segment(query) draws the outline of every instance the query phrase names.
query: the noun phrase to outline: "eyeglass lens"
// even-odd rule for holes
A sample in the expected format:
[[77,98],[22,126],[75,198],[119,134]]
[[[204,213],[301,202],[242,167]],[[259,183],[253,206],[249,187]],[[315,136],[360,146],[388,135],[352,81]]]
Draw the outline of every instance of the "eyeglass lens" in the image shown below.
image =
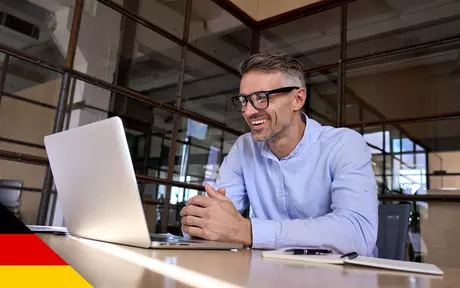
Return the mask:
[[[260,93],[255,93],[250,95],[250,100],[248,99],[252,104],[255,109],[266,109],[268,105],[267,95],[263,92],[258,92]],[[246,108],[247,104],[247,97],[241,96],[234,99],[234,103],[236,107],[239,111],[244,112]]]

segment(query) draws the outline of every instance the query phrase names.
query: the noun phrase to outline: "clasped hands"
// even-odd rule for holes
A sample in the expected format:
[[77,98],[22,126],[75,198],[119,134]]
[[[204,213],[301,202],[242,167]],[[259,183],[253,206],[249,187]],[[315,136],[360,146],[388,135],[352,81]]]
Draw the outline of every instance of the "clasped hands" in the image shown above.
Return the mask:
[[252,243],[252,236],[250,220],[243,217],[237,210],[229,198],[227,198],[225,188],[214,189],[209,184],[205,184],[205,188],[206,192],[209,197],[198,195],[190,198],[187,202],[186,206],[182,209],[180,213],[182,217],[182,231],[193,237],[198,237],[207,240],[234,243],[242,244],[247,247],[250,247]]

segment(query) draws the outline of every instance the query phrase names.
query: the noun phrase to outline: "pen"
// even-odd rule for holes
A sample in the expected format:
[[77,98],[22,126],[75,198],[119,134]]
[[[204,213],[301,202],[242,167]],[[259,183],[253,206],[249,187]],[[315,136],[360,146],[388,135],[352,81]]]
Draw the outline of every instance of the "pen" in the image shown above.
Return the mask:
[[287,252],[293,252],[293,255],[318,255],[331,254],[332,252],[331,250],[325,249],[288,249],[284,251]]

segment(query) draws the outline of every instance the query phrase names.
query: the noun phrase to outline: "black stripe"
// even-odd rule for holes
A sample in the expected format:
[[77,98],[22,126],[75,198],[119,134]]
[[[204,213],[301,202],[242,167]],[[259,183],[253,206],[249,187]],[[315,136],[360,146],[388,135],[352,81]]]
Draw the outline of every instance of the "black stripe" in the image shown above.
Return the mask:
[[33,234],[33,232],[9,211],[6,207],[1,204],[0,205],[0,234]]

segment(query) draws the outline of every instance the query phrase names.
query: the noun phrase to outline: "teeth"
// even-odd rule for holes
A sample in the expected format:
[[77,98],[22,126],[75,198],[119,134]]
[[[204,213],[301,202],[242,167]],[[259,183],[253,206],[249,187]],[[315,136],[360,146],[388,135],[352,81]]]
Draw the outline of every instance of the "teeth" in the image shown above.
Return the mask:
[[268,119],[264,119],[260,120],[252,121],[252,125],[258,125],[264,123],[268,121]]

